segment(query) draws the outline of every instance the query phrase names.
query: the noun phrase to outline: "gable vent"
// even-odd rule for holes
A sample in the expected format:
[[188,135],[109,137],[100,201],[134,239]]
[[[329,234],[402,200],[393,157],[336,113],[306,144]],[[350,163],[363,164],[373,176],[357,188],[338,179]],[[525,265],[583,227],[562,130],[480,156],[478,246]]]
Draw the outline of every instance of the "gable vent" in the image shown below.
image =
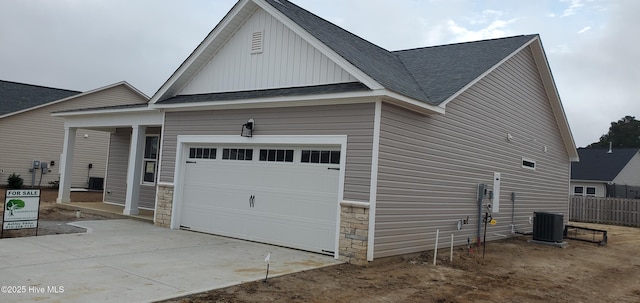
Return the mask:
[[258,54],[263,52],[263,31],[258,31],[260,32],[256,32],[252,33],[251,40],[251,54]]

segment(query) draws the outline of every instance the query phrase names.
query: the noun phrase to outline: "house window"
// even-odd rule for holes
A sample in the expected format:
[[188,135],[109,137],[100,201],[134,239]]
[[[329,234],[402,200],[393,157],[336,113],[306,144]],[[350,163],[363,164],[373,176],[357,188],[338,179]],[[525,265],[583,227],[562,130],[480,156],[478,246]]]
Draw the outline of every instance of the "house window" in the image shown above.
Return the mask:
[[586,194],[591,196],[595,196],[596,194],[596,188],[594,187],[586,187]]
[[522,158],[522,167],[525,168],[535,170],[536,168],[536,163],[535,161],[530,159]]
[[223,150],[222,159],[225,160],[243,160],[252,161],[253,151],[252,149],[242,149],[228,148],[224,148]]
[[574,195],[583,195],[584,188],[580,186],[575,186],[574,189]]
[[260,156],[259,161],[277,162],[293,162],[293,158],[294,152],[293,150],[271,149],[260,149]]
[[159,140],[159,135],[150,135],[145,137],[145,144],[143,164],[143,183],[155,183],[155,180],[157,168],[158,146]]
[[340,164],[340,151],[318,150],[302,150],[301,157],[301,163],[305,163]]
[[194,147],[189,149],[189,158],[192,159],[216,159],[217,149],[215,148],[202,148]]

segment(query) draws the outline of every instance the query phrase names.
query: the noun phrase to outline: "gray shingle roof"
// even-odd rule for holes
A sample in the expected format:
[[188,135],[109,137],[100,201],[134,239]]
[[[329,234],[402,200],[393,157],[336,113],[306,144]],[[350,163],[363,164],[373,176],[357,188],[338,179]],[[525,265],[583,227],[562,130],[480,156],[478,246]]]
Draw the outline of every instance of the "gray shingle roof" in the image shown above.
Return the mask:
[[517,36],[508,38],[488,40],[390,52],[355,35],[325,20],[286,0],[264,0],[319,40],[331,48],[346,60],[388,89],[432,105],[438,105],[523,45],[538,35]]
[[640,150],[640,148],[616,148],[612,150],[612,153],[608,153],[608,149],[592,149],[580,148],[578,151],[580,162],[571,162],[571,179],[578,180],[612,181],[629,162]]
[[81,92],[26,84],[0,80],[0,116],[20,111],[72,96],[80,93]]
[[320,94],[336,93],[358,91],[365,91],[369,90],[366,86],[358,82],[353,82],[349,83],[345,83],[300,87],[271,89],[214,93],[186,95],[180,95],[156,102],[159,104],[171,104],[195,102],[224,101],[257,98],[293,96]]
[[429,103],[436,105],[441,103],[460,90],[469,83],[497,64],[502,60],[535,37],[537,35],[525,35],[505,38],[454,44],[398,51],[392,53],[398,56],[411,75],[413,76],[429,97]]
[[423,101],[428,102],[428,96],[411,76],[398,57],[386,50],[361,38],[306,10],[290,2],[283,0],[265,0],[271,5],[323,43],[328,46],[345,59],[385,87],[407,96]]

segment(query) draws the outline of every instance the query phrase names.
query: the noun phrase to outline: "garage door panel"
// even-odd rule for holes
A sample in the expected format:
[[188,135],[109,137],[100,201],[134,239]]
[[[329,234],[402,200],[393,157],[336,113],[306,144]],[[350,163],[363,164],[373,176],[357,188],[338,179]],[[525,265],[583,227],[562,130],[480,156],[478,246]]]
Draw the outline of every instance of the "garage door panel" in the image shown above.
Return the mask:
[[[194,159],[187,164],[185,170],[180,224],[193,230],[319,252],[329,252],[335,250],[336,219],[338,209],[339,165],[294,162],[290,163],[278,163],[254,160],[253,161],[212,159]],[[254,158],[258,155],[255,149]]]

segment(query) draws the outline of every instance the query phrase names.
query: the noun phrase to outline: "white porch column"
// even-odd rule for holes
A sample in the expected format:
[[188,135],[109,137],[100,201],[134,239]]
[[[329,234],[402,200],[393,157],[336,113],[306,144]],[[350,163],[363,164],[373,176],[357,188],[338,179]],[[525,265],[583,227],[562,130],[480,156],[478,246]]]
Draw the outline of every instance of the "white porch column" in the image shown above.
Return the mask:
[[126,183],[127,185],[126,190],[125,207],[123,213],[127,215],[137,215],[139,212],[138,207],[139,193],[141,181],[141,173],[145,140],[146,126],[133,125],[131,138]]
[[61,157],[60,170],[60,174],[59,189],[58,196],[56,200],[57,203],[70,203],[70,192],[72,176],[73,156],[75,144],[76,134],[77,128],[65,126],[65,132],[63,144],[63,152]]

